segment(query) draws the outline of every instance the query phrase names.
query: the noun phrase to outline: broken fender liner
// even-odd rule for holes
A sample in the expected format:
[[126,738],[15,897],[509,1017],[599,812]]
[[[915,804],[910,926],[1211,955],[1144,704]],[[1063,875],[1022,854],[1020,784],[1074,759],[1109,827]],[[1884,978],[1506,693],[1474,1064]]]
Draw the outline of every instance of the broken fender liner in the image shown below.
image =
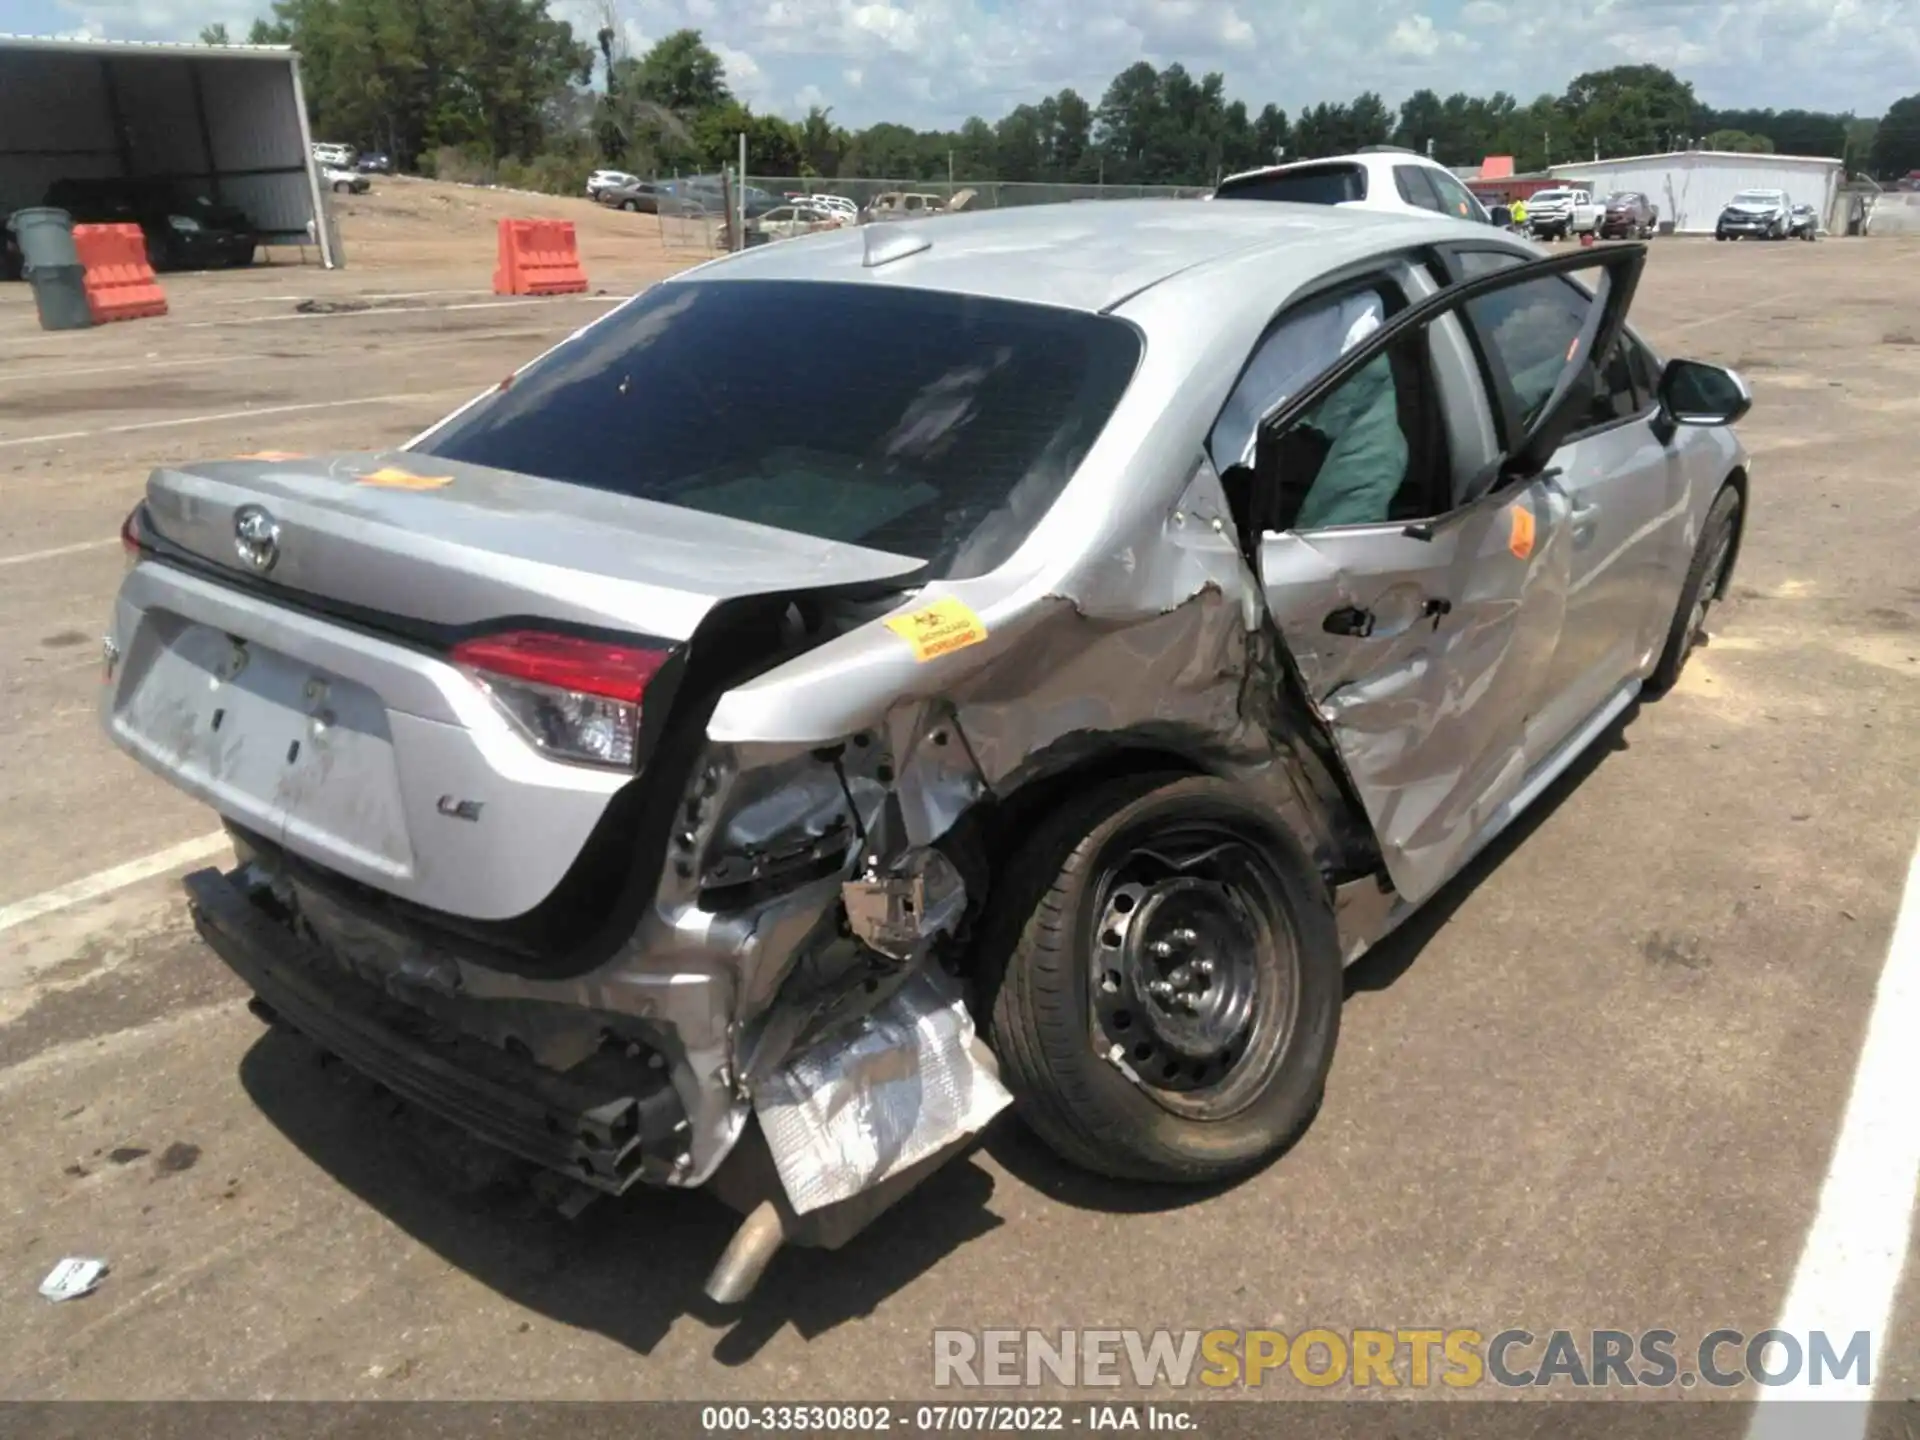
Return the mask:
[[791,1207],[799,1215],[851,1198],[981,1129],[1013,1099],[999,1080],[993,1057],[978,1038],[957,986],[938,973],[923,970],[882,1006],[849,1029],[836,1031],[769,1074],[755,1089],[755,1111]]

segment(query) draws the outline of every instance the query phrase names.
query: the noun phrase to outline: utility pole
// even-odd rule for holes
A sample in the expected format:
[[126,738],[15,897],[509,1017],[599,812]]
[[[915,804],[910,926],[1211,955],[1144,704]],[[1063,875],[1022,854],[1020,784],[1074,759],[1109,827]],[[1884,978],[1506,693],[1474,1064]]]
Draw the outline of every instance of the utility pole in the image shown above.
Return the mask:
[[954,153],[951,147],[947,150],[947,175],[950,192],[954,182]]
[[1543,149],[1545,154],[1546,166],[1550,168],[1551,164],[1551,146],[1550,129],[1543,129]]

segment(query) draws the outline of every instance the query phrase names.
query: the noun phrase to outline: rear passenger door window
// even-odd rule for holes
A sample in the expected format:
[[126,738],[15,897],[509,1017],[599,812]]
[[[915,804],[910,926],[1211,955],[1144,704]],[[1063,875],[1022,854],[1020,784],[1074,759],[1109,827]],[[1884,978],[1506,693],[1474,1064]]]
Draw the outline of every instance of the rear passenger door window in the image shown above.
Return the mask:
[[1403,201],[1429,211],[1443,212],[1444,208],[1440,198],[1429,181],[1428,173],[1424,167],[1409,165],[1396,165],[1393,169],[1396,190]]
[[1486,215],[1471,193],[1453,176],[1445,171],[1429,168],[1423,172],[1437,195],[1439,209],[1452,217],[1472,221],[1485,221]]

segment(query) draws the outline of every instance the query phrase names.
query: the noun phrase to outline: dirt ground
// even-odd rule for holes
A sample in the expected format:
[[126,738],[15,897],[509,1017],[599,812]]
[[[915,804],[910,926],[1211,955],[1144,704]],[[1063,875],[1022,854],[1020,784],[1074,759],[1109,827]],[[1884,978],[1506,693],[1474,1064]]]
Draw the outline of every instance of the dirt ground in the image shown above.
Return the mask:
[[694,243],[691,224],[618,211],[589,200],[446,184],[399,176],[377,178],[374,189],[363,195],[332,195],[346,252],[347,272],[384,273],[417,269],[442,274],[484,270],[479,284],[489,284],[494,255],[495,224],[499,218],[547,218],[573,220],[584,265],[592,277],[604,269],[623,277],[636,272],[655,278],[710,256]]
[[[1754,512],[1734,596],[1676,693],[1639,711],[1407,930],[1354,971],[1331,1088],[1317,1121],[1286,1159],[1239,1186],[1198,1196],[1096,1184],[1056,1164],[1010,1118],[844,1253],[783,1255],[742,1313],[714,1313],[699,1295],[730,1221],[700,1196],[639,1195],[566,1221],[535,1203],[515,1173],[252,1019],[241,990],[186,926],[176,875],[221,853],[211,818],[106,745],[95,719],[99,635],[122,567],[115,531],[157,462],[262,449],[370,448],[403,440],[621,298],[698,256],[664,249],[654,218],[397,179],[340,205],[347,269],[275,264],[233,274],[168,277],[169,317],[58,335],[38,331],[24,286],[0,287],[0,1076],[8,1162],[0,1175],[0,1398],[735,1398],[926,1397],[935,1327],[1447,1326],[1759,1332],[1778,1318],[1820,1201],[1920,827],[1920,496],[1912,472],[1920,377],[1920,242],[1834,240],[1811,246],[1655,241],[1634,315],[1663,350],[1734,364],[1751,379]],[[594,294],[534,302],[491,296],[492,220],[502,214],[564,214],[577,222]],[[1920,1397],[1920,1289],[1909,1283],[1879,1331],[1878,1393]],[[55,1307],[34,1286],[65,1255],[106,1257],[113,1269],[96,1295]]]

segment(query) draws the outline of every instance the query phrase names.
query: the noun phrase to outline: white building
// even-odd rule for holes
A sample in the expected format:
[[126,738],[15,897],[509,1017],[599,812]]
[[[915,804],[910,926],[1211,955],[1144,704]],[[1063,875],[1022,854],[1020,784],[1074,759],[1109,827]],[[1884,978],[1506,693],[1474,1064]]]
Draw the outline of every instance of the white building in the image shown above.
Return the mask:
[[1551,173],[1557,178],[1590,185],[1597,197],[1616,191],[1644,192],[1658,209],[1660,225],[1680,233],[1712,234],[1720,211],[1738,191],[1753,189],[1783,189],[1794,203],[1813,203],[1824,230],[1834,228],[1834,208],[1845,169],[1842,160],[1834,158],[1699,151],[1680,152],[1552,166]]

